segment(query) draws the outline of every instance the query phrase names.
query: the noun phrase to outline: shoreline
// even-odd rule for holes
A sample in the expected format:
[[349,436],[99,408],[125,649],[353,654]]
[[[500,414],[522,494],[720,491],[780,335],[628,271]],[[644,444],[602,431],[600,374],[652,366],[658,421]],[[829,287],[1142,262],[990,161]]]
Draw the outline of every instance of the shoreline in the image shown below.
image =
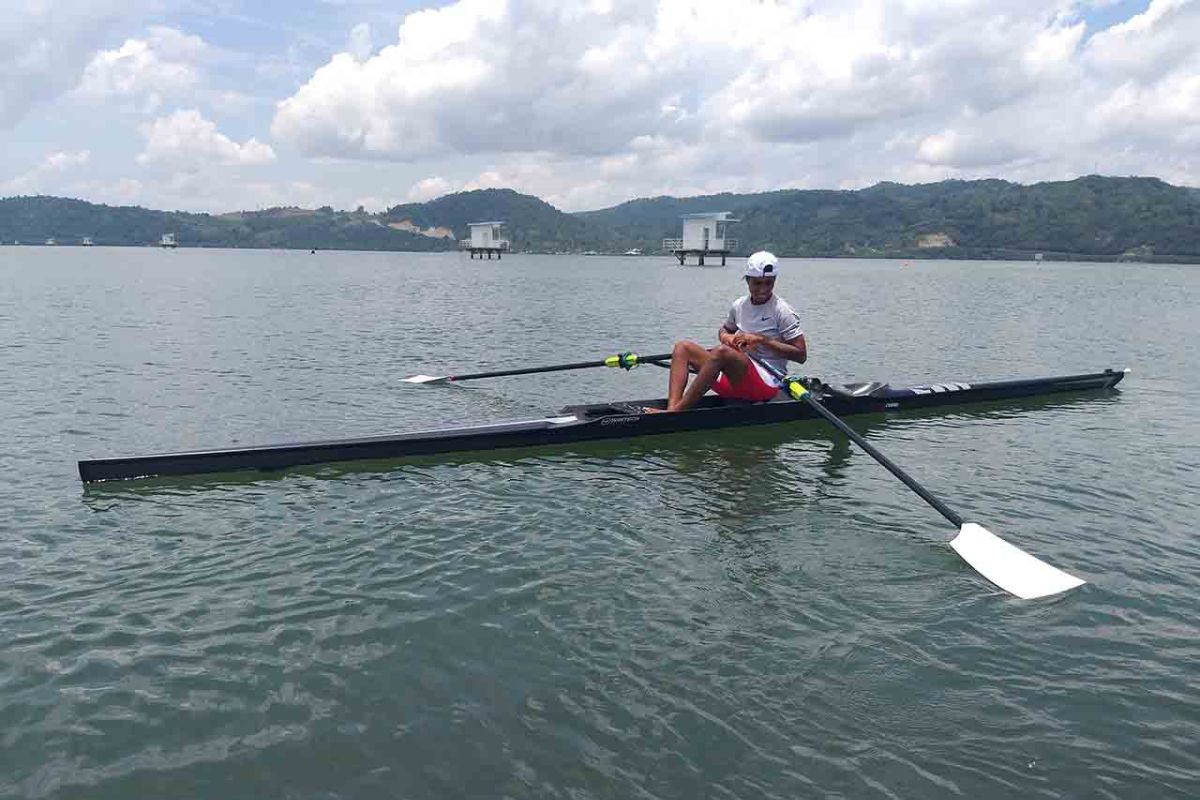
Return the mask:
[[[958,248],[935,249],[928,248],[918,252],[898,251],[845,254],[778,252],[779,257],[791,259],[816,259],[857,261],[880,260],[909,261],[998,261],[1044,263],[1108,263],[1200,265],[1200,254],[1093,254],[1043,250],[1039,260],[1032,251],[1002,250],[977,251]],[[72,243],[45,244],[0,242],[0,251],[22,249],[85,249],[114,248],[180,250],[223,250],[308,253],[317,254],[324,252],[356,253],[459,254],[459,249],[414,250],[398,248],[291,247],[247,246],[225,244],[179,244],[174,247],[163,247],[158,244],[98,243],[87,245]],[[617,252],[572,252],[529,250],[523,251],[513,250],[509,255],[520,255],[654,259],[672,259],[670,253],[647,253],[633,255]]]

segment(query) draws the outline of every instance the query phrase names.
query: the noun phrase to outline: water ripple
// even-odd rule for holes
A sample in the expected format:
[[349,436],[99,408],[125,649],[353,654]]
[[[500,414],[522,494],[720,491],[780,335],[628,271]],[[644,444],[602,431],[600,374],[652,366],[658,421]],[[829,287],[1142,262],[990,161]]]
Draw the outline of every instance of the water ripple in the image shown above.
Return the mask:
[[[0,298],[9,393],[0,417],[11,437],[0,464],[13,479],[0,492],[7,511],[0,546],[0,795],[13,797],[246,796],[333,797],[728,797],[1195,796],[1200,785],[1197,600],[1200,431],[1185,379],[1197,364],[1187,349],[1195,271],[1053,264],[1026,275],[1021,265],[809,261],[804,313],[814,334],[814,373],[906,381],[1050,373],[1148,354],[1123,393],[934,414],[858,419],[852,424],[958,511],[1090,583],[1059,598],[1021,603],[984,582],[945,545],[955,531],[879,466],[818,423],[473,456],[319,467],[276,474],[160,481],[80,491],[73,470],[76,456],[359,434],[540,413],[584,398],[652,397],[663,390],[661,369],[413,390],[395,385],[396,375],[503,361],[510,330],[594,329],[596,341],[546,341],[546,362],[609,350],[614,318],[631,346],[655,352],[677,334],[710,336],[712,308],[730,299],[729,272],[662,269],[643,259],[592,259],[572,272],[531,256],[494,265],[455,261],[479,311],[479,342],[448,339],[438,326],[463,302],[421,294],[447,262],[443,255],[178,253],[166,269],[156,253],[98,253],[96,268],[53,262],[31,271],[0,261],[12,292]],[[586,309],[557,302],[569,292],[590,298]],[[1093,326],[1069,319],[1080,302]]]

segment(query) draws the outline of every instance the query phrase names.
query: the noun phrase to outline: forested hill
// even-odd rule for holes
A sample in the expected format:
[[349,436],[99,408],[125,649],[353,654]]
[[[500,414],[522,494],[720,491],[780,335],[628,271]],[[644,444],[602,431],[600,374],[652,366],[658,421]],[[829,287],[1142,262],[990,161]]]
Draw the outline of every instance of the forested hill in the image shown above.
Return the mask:
[[789,256],[1028,258],[1039,252],[1050,258],[1200,261],[1200,191],[1153,179],[1090,176],[1071,181],[1021,185],[999,180],[953,181],[911,186],[886,182],[857,191],[795,190],[682,198],[664,197],[633,200],[604,210],[567,214],[535,197],[502,188],[450,194],[428,202],[400,205],[381,213],[290,208],[211,215],[106,206],[55,197],[20,197],[0,200],[0,243],[39,244],[52,237],[60,244],[74,244],[88,236],[95,244],[154,245],[164,233],[174,233],[180,246],[417,250],[452,250],[467,233],[467,222],[504,220],[515,250],[531,252],[622,252],[637,247],[647,254],[659,253],[663,238],[680,236],[680,215],[704,211],[731,211],[740,221],[730,228],[743,254],[762,247]]
[[665,236],[678,236],[680,214],[701,210],[732,211],[741,221],[730,229],[746,249],[768,248],[780,254],[817,256],[968,257],[1027,257],[1040,251],[1050,257],[1144,258],[1200,262],[1200,190],[1176,187],[1154,178],[1114,178],[1091,176],[1071,181],[1021,185],[999,180],[953,181],[911,186],[886,182],[858,191],[793,190],[753,195],[716,195],[704,198],[659,198],[631,201],[612,208],[578,215],[598,225],[620,226],[637,233],[646,244]]
[[328,207],[314,210],[282,208],[251,212],[236,212],[218,215],[157,211],[131,206],[116,207],[63,198],[41,196],[0,199],[0,243],[40,244],[52,238],[59,244],[78,244],[87,236],[97,245],[156,245],[163,234],[173,233],[180,247],[221,247],[321,249],[416,250],[450,249],[453,245],[447,241],[389,227],[375,215],[360,212],[336,211]]
[[213,214],[156,211],[132,206],[115,207],[56,197],[14,197],[0,200],[0,243],[42,244],[49,238],[62,245],[79,244],[85,236],[97,245],[157,245],[163,234],[173,233],[180,247],[216,247],[391,250],[451,250],[468,235],[467,222],[505,220],[514,249],[553,252],[573,252],[604,249],[616,238],[610,230],[562,212],[537,198],[506,189],[488,189],[447,195],[425,203],[397,206],[382,213],[338,211],[326,206],[318,209],[276,208],[262,211]]
[[468,237],[467,222],[501,221],[506,223],[507,234],[514,250],[542,252],[574,252],[609,249],[618,235],[607,226],[593,224],[580,216],[565,213],[536,197],[518,193],[510,189],[486,189],[446,195],[427,202],[395,206],[382,214],[382,218],[392,225],[403,224],[407,221],[422,229],[452,229],[463,238]]

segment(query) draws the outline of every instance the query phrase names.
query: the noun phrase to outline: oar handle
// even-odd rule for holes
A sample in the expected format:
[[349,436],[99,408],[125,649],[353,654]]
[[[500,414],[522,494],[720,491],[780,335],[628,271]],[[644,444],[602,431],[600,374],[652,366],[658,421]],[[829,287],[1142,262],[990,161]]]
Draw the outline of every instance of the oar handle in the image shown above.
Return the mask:
[[963,521],[961,517],[922,486],[902,469],[839,418],[822,405],[804,385],[799,379],[791,377],[754,355],[748,354],[750,358],[767,370],[778,379],[791,397],[798,401],[805,401],[825,419],[881,464],[951,523],[961,528]]
[[642,363],[669,361],[672,354],[660,354],[641,356],[635,353],[628,352],[611,356],[600,360],[536,367],[474,373],[448,376],[447,380],[455,382],[466,380],[563,371],[597,367],[610,367],[628,370]]

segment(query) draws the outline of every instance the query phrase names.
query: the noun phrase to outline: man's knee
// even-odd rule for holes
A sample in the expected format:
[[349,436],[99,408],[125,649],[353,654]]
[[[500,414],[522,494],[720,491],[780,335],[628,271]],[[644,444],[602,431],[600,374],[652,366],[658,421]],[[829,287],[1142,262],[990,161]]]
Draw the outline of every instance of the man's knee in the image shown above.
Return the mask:
[[708,359],[708,355],[707,351],[702,345],[690,340],[681,340],[676,342],[673,348],[673,359],[677,359],[686,360],[692,363],[698,363]]
[[724,365],[739,361],[739,351],[735,348],[722,344],[711,351],[714,357]]

